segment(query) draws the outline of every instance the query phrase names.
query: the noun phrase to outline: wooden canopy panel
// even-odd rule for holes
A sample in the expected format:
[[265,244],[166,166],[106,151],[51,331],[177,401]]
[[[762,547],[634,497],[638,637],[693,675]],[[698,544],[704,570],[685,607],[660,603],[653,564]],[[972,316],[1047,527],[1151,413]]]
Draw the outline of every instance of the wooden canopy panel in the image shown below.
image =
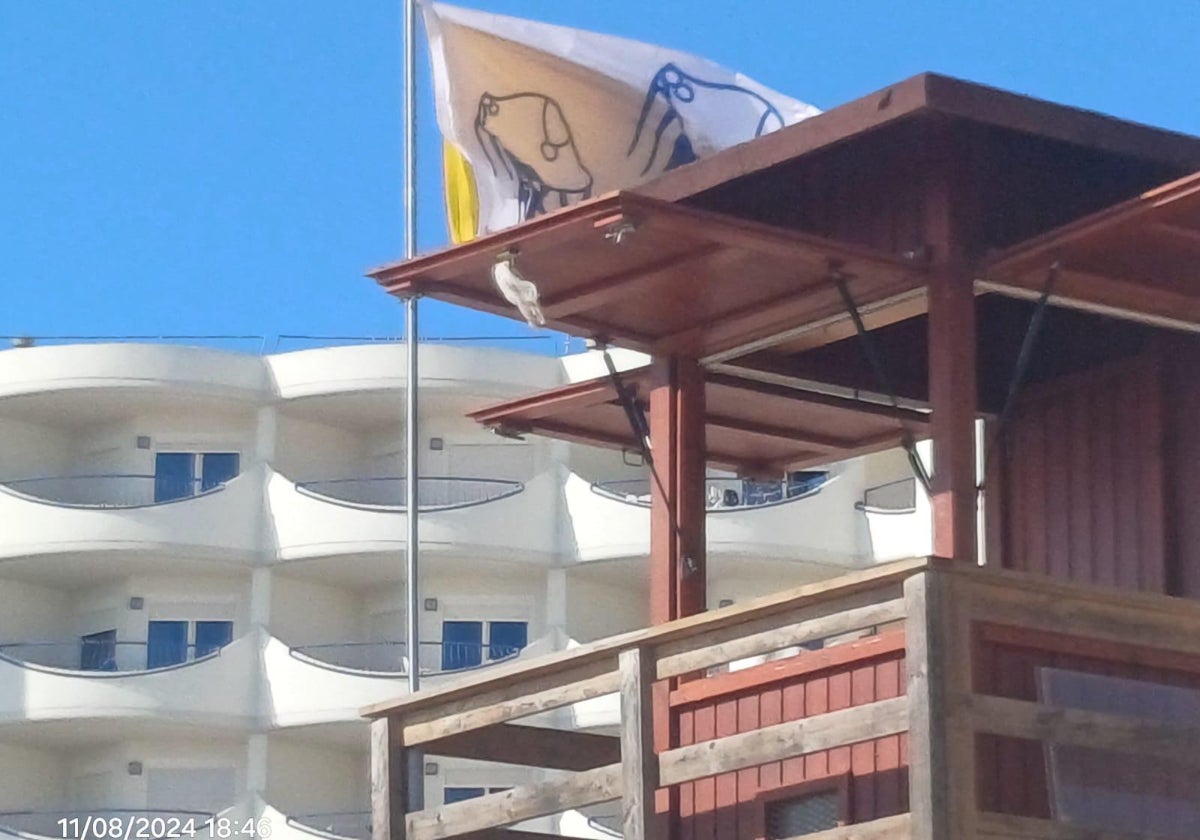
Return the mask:
[[1044,290],[1051,265],[1059,263],[1059,274],[1052,293],[1055,303],[1170,327],[1200,331],[1200,171],[1001,253],[986,265],[979,284],[983,289],[1034,298]]
[[865,308],[912,294],[925,286],[925,268],[922,264],[819,237],[621,192],[576,205],[451,249],[374,270],[369,274],[393,295],[420,294],[515,318],[520,314],[503,299],[491,280],[491,269],[502,251],[516,250],[516,270],[537,285],[549,327],[656,354],[677,354],[698,358],[729,351],[797,327],[843,317],[846,313],[833,278],[844,276],[857,303]]
[[[922,435],[928,416],[916,411],[902,410],[709,372],[705,381],[707,461],[755,474],[805,468],[899,445],[905,428],[916,437]],[[586,444],[635,450],[639,447],[611,379],[606,377],[565,386],[475,412],[469,416],[483,424],[510,433],[535,433]],[[643,408],[651,383],[651,368],[643,367],[620,375]]]

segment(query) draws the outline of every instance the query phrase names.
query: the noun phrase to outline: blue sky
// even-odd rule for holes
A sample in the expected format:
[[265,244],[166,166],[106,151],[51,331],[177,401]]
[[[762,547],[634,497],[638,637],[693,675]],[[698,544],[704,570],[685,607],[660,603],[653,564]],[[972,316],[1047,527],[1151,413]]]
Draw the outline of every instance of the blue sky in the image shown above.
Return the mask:
[[[401,254],[401,0],[0,0],[0,334],[282,334],[396,335],[401,329],[402,307],[361,276],[364,270]],[[824,109],[924,70],[932,70],[1200,135],[1200,7],[1193,0],[990,2],[958,0],[471,0],[464,5],[623,35],[704,55]],[[444,243],[435,130],[426,61],[421,56],[421,248]],[[436,304],[425,305],[422,332],[433,335],[521,333],[515,324]]]

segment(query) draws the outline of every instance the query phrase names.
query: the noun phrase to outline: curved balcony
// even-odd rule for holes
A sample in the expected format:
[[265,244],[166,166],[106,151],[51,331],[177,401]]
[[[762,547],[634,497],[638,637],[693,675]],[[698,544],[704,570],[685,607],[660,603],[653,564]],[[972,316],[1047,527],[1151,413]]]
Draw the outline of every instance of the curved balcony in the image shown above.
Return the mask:
[[0,533],[0,558],[32,555],[112,550],[165,552],[175,556],[248,561],[260,550],[259,517],[262,469],[253,469],[223,484],[210,487],[149,476],[117,475],[48,477],[0,483],[0,519],[6,526]]
[[350,840],[371,840],[371,812],[365,811],[354,811],[319,813],[288,816],[286,820],[288,826],[304,833],[323,837],[346,838]]
[[[464,557],[534,561],[550,558],[556,550],[555,529],[531,525],[545,522],[546,512],[556,509],[559,490],[554,474],[547,472],[525,484],[486,478],[421,478],[420,489],[422,551]],[[404,548],[407,530],[403,479],[350,479],[296,484],[276,472],[269,477],[267,494],[281,562],[362,554],[394,553]],[[394,562],[379,573],[396,573]],[[518,527],[527,521],[532,527]]]
[[[787,482],[753,482],[735,478],[707,479],[708,516],[706,526],[709,553],[854,566],[869,560],[865,528],[854,506],[860,500],[859,466],[852,462],[828,472],[806,474]],[[575,474],[568,478],[565,493],[581,561],[641,556],[649,551],[650,480],[589,483]]]
[[[98,393],[127,396],[148,390],[186,392],[193,398],[207,397],[226,402],[256,402],[266,396],[268,381],[262,361],[254,355],[197,347],[128,343],[91,343],[85,344],[31,347],[0,352],[0,398],[22,394],[60,408],[97,406],[91,402]],[[105,405],[119,411],[118,402],[106,401]]]
[[0,642],[0,658],[29,666],[62,671],[76,671],[92,673],[137,673],[175,667],[218,655],[219,649],[188,644],[151,646],[146,642],[106,642],[86,639],[69,642],[43,641],[17,642]]
[[[500,500],[523,492],[525,486],[519,481],[480,478],[444,477],[418,478],[417,501],[419,511],[448,511]],[[295,488],[300,492],[323,500],[366,509],[404,512],[407,508],[407,479],[403,477],[338,479],[298,483]]]
[[[33,721],[77,721],[119,718],[157,718],[175,723],[241,727],[257,720],[259,639],[253,634],[239,638],[219,650],[192,661],[180,661],[188,652],[168,651],[172,664],[148,663],[146,648],[133,645],[115,648],[111,663],[98,657],[84,661],[91,652],[75,645],[80,660],[67,662],[71,646],[44,648],[18,645],[0,657],[0,724]],[[42,661],[58,658],[62,664]]]
[[[199,833],[216,815],[208,812],[185,810],[139,809],[106,809],[92,808],[85,810],[16,811],[0,813],[0,833],[18,837],[53,838],[60,840],[82,840],[107,836],[107,826],[117,825],[121,830],[131,825],[138,831],[145,826],[145,832],[136,835],[154,840],[161,838],[187,836],[192,828]],[[101,834],[100,825],[106,826],[105,833]]]
[[856,507],[865,515],[873,557],[880,562],[884,561],[923,556],[932,554],[932,516],[928,495],[918,486],[915,478],[907,478],[867,489]]
[[[291,647],[292,653],[326,666],[350,672],[385,674],[407,674],[410,666],[406,643],[397,641],[362,643],[331,643]],[[522,647],[454,642],[421,642],[421,674],[434,675],[478,669],[514,658],[522,652]]]

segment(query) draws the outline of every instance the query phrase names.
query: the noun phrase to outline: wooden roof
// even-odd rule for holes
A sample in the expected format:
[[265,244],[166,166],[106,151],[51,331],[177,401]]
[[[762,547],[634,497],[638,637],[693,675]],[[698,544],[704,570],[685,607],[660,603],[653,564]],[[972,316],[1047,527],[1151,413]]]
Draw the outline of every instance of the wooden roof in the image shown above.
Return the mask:
[[[928,416],[920,412],[889,407],[710,372],[705,375],[707,461],[754,474],[805,468],[899,445],[904,429],[918,438],[923,433]],[[610,377],[603,377],[561,387],[473,412],[470,417],[483,424],[506,432],[533,433],[603,447],[635,450],[639,447]],[[650,366],[621,373],[621,377],[644,409],[653,380]]]
[[804,324],[844,316],[845,308],[832,278],[844,276],[858,304],[864,308],[910,295],[924,287],[925,266],[914,261],[812,235],[647,198],[630,192],[618,192],[552,213],[456,247],[373,270],[370,275],[392,295],[420,294],[509,317],[521,317],[494,287],[490,271],[502,251],[517,250],[516,269],[538,287],[548,327],[643,351],[704,357]]
[[922,73],[798,123],[683,167],[638,188],[641,194],[670,201],[679,201],[742,176],[752,174],[887,125],[916,117],[939,117],[1004,128],[1101,151],[1180,167],[1181,172],[1200,169],[1200,138],[1137,123],[938,74]]
[[996,291],[1021,297],[1038,297],[1045,287],[1051,264],[1059,265],[1051,300],[1058,304],[1174,328],[1200,330],[1200,171],[1132,199],[1006,250],[989,259],[977,284],[983,291]]

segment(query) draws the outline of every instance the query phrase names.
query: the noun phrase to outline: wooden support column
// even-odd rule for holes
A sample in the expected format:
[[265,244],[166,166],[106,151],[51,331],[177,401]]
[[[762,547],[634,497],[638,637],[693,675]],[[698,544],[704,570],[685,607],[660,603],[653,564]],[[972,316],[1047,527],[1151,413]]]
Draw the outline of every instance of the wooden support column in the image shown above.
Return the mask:
[[645,840],[661,836],[656,829],[656,793],[659,782],[659,766],[654,744],[653,705],[652,689],[656,674],[656,665],[651,650],[636,648],[623,651],[619,656],[621,721],[622,805],[623,837],[627,840]]
[[403,728],[399,719],[385,718],[374,719],[370,725],[371,797],[372,840],[403,840],[406,836],[406,804],[409,799],[408,785],[407,781],[409,774],[407,751],[403,748],[402,735]]
[[977,502],[974,424],[977,412],[977,353],[975,296],[969,252],[975,201],[967,167],[967,142],[946,127],[935,127],[929,144],[928,185],[925,225],[933,260],[928,292],[928,360],[933,452],[932,498],[934,555],[975,563],[977,553]]
[[705,465],[705,400],[703,371],[695,360],[670,357],[654,361],[654,384],[650,394],[649,419],[653,465],[651,484],[650,618],[653,625],[705,611],[706,606]]
[[977,808],[975,738],[966,716],[972,677],[971,639],[963,593],[954,592],[952,574],[932,570],[910,577],[904,584],[906,611],[906,652],[909,746],[909,779],[912,840],[960,840],[974,837]]

